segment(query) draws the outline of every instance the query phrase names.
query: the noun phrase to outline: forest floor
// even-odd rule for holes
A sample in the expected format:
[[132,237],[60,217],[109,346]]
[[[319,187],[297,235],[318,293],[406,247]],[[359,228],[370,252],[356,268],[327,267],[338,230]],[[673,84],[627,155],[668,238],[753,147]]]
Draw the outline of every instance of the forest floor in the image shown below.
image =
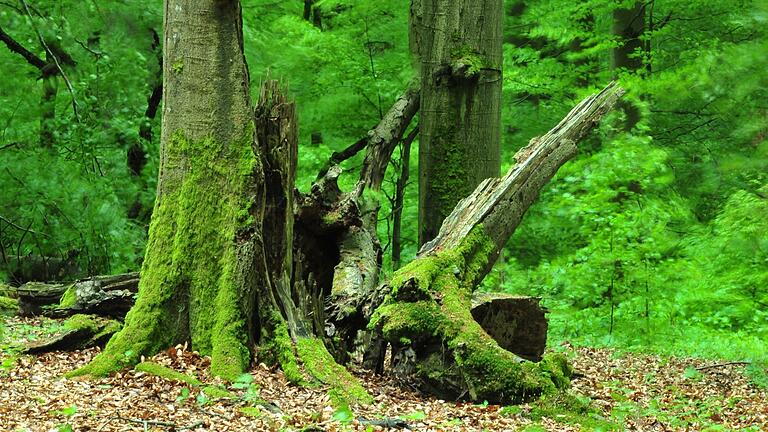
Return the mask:
[[49,320],[0,317],[0,431],[7,431],[308,431],[364,431],[385,430],[382,425],[419,431],[528,431],[632,430],[651,431],[682,430],[768,430],[768,391],[752,382],[741,364],[623,353],[607,349],[558,347],[570,357],[578,374],[574,381],[568,409],[558,405],[559,400],[508,407],[439,400],[419,393],[391,377],[357,374],[375,400],[372,406],[333,409],[324,388],[302,388],[288,384],[281,373],[261,365],[229,387],[208,374],[209,360],[179,346],[148,359],[181,373],[172,380],[132,369],[100,380],[67,380],[61,375],[89,361],[99,351],[95,349],[30,356],[16,356],[19,344],[51,333],[57,324]]

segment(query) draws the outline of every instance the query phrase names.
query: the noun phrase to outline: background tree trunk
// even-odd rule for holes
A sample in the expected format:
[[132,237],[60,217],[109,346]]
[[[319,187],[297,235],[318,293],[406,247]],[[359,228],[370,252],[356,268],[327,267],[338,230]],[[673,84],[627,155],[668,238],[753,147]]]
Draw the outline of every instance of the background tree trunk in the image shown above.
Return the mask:
[[[469,194],[482,180],[499,175],[500,157],[502,62],[502,27],[503,13],[501,0],[416,0],[412,6],[411,23],[418,28],[412,30],[411,51],[418,51],[422,86],[419,152],[419,243],[423,244],[436,236],[442,222],[459,200]],[[421,3],[420,11],[415,9]]]
[[[615,79],[622,71],[635,72],[642,70],[644,62],[642,53],[645,47],[641,38],[645,30],[645,21],[646,5],[642,2],[636,2],[629,8],[618,8],[613,11],[613,34],[619,44],[611,50],[611,67]],[[629,132],[640,120],[640,113],[637,107],[628,101],[621,101],[619,105],[626,115],[626,119],[622,129]]]
[[[42,93],[40,105],[41,109],[40,130],[40,146],[53,148],[55,142],[54,129],[55,131],[56,108],[56,99],[58,88],[58,79],[55,73],[48,73],[44,71],[41,79],[42,83]],[[53,64],[53,60],[50,54],[46,53],[45,61],[49,64]]]

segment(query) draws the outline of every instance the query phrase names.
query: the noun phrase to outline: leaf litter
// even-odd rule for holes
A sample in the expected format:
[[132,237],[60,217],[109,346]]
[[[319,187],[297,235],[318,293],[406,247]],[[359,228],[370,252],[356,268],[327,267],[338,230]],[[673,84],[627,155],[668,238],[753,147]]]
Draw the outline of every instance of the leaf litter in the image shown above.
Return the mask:
[[[2,326],[17,339],[0,343],[0,431],[35,431],[104,431],[370,431],[393,430],[440,431],[496,431],[535,430],[568,431],[591,430],[588,425],[556,415],[533,420],[531,403],[512,408],[495,405],[441,400],[424,394],[390,376],[357,371],[356,375],[374,398],[374,403],[368,407],[354,406],[350,411],[333,409],[325,388],[307,388],[291,385],[280,371],[261,364],[252,368],[247,379],[228,384],[209,374],[210,359],[182,346],[173,347],[147,360],[195,379],[166,379],[144,371],[126,370],[106,378],[86,380],[62,378],[65,373],[85,364],[99,352],[98,348],[69,352],[56,352],[35,356],[15,356],[9,348],[46,333],[41,326],[51,324],[34,318],[7,318]],[[572,390],[591,399],[591,418],[603,420],[617,430],[657,431],[680,430],[768,430],[768,394],[744,374],[745,364],[725,364],[697,359],[628,354],[601,348],[577,348],[566,344],[560,348],[568,354],[578,374]]]

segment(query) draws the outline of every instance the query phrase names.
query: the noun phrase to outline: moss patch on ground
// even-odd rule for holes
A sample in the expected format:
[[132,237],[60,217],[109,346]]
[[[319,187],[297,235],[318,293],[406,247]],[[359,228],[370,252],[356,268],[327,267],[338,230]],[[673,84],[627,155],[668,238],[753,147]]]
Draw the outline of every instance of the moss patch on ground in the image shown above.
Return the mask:
[[197,378],[190,375],[184,374],[157,363],[144,361],[135,366],[135,370],[173,381],[182,382],[195,387],[202,385],[202,382]]
[[571,391],[563,390],[554,393],[548,394],[531,404],[531,411],[527,416],[533,420],[538,421],[545,417],[565,424],[576,425],[580,425],[583,430],[602,430],[607,431],[622,430],[621,426],[609,421],[599,415],[597,411],[591,405],[589,397],[581,396]]
[[0,311],[14,313],[18,310],[18,300],[8,297],[0,295]]

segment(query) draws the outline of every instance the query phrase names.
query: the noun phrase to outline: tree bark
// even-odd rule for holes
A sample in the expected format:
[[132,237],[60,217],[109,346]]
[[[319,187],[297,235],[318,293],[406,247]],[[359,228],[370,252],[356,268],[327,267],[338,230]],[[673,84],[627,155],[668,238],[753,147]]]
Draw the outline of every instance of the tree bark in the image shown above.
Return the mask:
[[[565,360],[556,356],[545,357],[540,363],[529,363],[499,345],[473,317],[470,311],[472,293],[492,267],[499,254],[541,189],[564,163],[576,154],[576,142],[612,108],[624,91],[612,84],[598,94],[591,96],[577,106],[553,129],[542,137],[535,138],[516,155],[517,162],[504,177],[485,180],[466,198],[461,201],[442,225],[439,235],[422,247],[416,260],[398,271],[374,299],[385,299],[372,316],[371,321],[381,339],[392,346],[394,371],[418,383],[422,388],[445,398],[467,397],[471,399],[505,403],[527,400],[551,389],[568,385],[569,368]],[[372,352],[381,356],[381,344],[374,343]]]
[[[56,74],[51,74],[43,73],[42,79],[42,94],[40,104],[41,111],[40,126],[40,145],[43,147],[53,148],[55,141],[55,137],[54,133],[55,129],[56,109],[56,99],[58,88],[58,79]],[[53,61],[48,53],[46,53],[46,61],[49,65]]]
[[[421,134],[419,151],[419,243],[423,244],[436,236],[442,222],[459,200],[468,194],[484,179],[498,176],[500,168],[501,95],[502,75],[502,28],[503,12],[501,0],[420,0],[421,12],[412,9],[411,23],[420,27],[411,32],[416,39],[411,45],[412,51],[418,51],[420,58],[421,92]],[[418,7],[416,1],[411,8]]]
[[264,178],[260,150],[255,144],[253,112],[250,104],[248,71],[243,54],[240,2],[173,0],[166,0],[165,5],[162,141],[158,187],[137,301],[126,317],[125,328],[112,339],[102,354],[75,374],[103,375],[175,344],[190,341],[194,349],[212,356],[212,373],[230,378],[239,375],[250,363],[250,343],[258,328],[254,288],[266,274],[262,238],[262,227]]
[[400,159],[401,169],[395,187],[395,193],[394,206],[392,210],[393,215],[392,234],[392,267],[394,271],[401,267],[402,237],[401,233],[402,223],[402,214],[404,203],[405,192],[410,176],[410,162],[411,146],[419,131],[418,124],[402,142],[402,150]]

